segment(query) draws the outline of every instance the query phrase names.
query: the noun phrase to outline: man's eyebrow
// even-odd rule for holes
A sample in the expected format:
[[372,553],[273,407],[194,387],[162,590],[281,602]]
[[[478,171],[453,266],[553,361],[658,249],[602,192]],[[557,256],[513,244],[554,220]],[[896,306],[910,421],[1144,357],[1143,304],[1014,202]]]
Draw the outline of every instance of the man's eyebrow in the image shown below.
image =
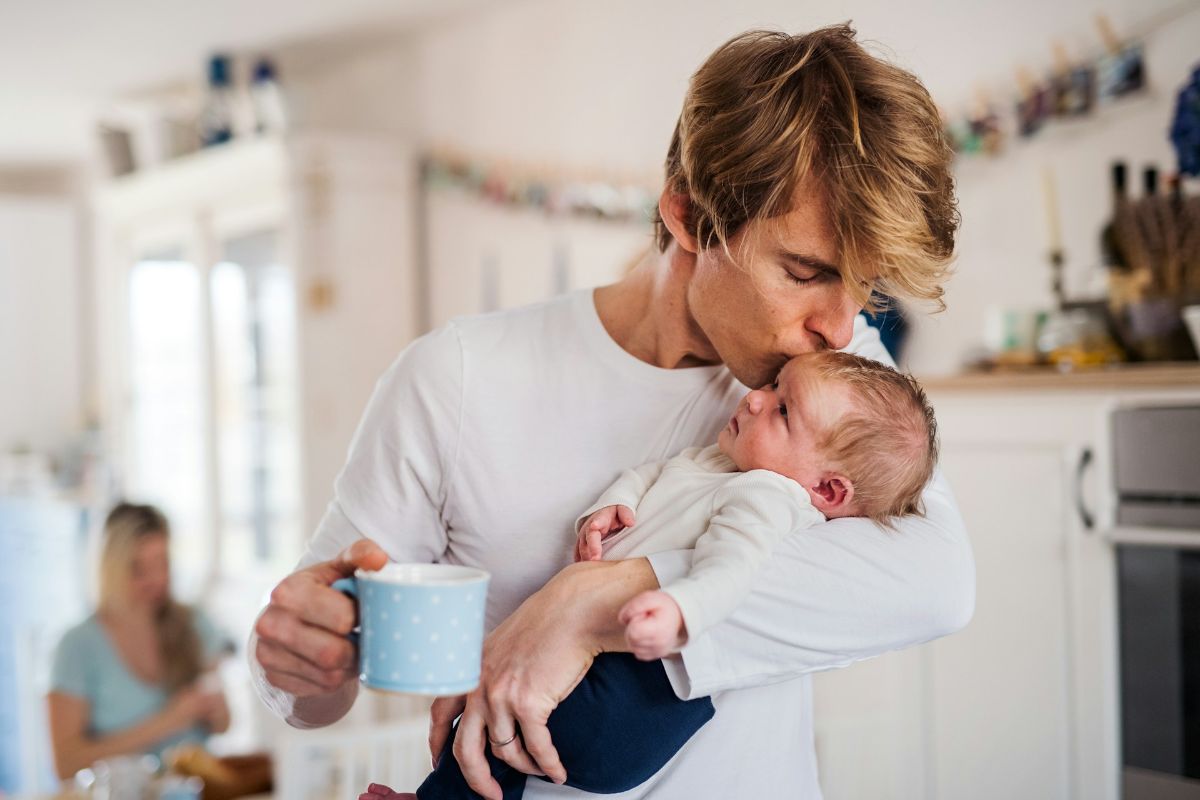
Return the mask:
[[785,252],[781,255],[789,261],[801,266],[814,269],[835,275],[840,275],[839,269],[834,265],[812,255],[796,253]]

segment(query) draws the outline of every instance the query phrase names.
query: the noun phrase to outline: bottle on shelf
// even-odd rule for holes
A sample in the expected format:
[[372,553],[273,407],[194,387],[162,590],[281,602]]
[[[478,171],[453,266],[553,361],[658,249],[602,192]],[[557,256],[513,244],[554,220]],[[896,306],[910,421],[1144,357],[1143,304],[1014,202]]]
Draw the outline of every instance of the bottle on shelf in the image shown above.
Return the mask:
[[285,101],[273,63],[269,59],[263,58],[257,61],[253,70],[250,90],[255,120],[255,130],[259,134],[279,133],[287,129],[287,114]]
[[230,76],[230,59],[223,55],[213,55],[209,62],[209,82],[208,93],[200,120],[202,145],[206,147],[228,142],[233,137],[233,91]]

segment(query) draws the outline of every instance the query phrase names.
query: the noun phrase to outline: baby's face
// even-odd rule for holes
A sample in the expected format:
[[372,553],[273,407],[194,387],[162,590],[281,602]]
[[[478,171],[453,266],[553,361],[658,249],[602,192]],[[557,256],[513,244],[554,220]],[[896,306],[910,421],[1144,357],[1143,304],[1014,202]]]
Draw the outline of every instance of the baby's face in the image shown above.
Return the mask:
[[820,482],[827,469],[820,456],[817,446],[819,432],[828,429],[849,407],[849,392],[836,382],[821,379],[807,363],[803,355],[786,363],[775,382],[750,392],[741,400],[728,425],[719,433],[718,444],[721,450],[732,459],[740,470],[767,469],[793,479],[808,489]]

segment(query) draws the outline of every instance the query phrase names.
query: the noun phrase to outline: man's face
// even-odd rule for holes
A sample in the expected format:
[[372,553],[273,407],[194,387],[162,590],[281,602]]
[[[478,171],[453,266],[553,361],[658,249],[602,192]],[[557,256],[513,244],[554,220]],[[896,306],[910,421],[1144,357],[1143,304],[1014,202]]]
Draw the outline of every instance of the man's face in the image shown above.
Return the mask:
[[707,355],[720,359],[743,384],[756,388],[772,381],[789,357],[823,349],[842,349],[850,343],[854,318],[861,309],[848,294],[836,266],[838,255],[822,192],[808,185],[802,185],[792,212],[769,220],[751,220],[729,240],[730,251],[741,263],[733,263],[719,244],[698,252],[686,299],[693,322],[713,351]]

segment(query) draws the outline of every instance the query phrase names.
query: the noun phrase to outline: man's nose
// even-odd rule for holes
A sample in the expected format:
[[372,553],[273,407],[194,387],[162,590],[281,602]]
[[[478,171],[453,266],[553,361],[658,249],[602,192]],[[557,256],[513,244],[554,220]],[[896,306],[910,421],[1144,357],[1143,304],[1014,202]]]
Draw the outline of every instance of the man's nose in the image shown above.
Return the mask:
[[849,345],[853,335],[854,321],[861,308],[843,289],[839,294],[837,304],[827,312],[810,318],[808,328],[821,339],[826,347],[837,350],[843,349]]

